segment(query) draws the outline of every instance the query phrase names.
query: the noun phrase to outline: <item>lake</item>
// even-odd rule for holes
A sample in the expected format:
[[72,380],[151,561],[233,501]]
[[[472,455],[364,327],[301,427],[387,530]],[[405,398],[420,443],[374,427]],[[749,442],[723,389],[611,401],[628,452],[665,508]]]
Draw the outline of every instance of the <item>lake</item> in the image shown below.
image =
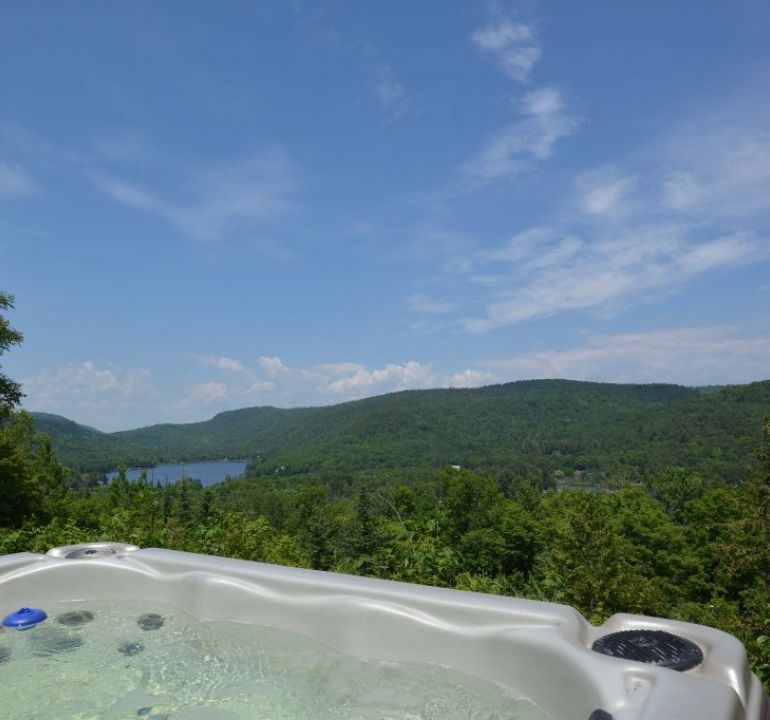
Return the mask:
[[[243,475],[247,462],[241,461],[219,460],[221,461],[213,461],[167,464],[158,465],[152,468],[147,468],[147,478],[150,483],[172,484],[185,477],[199,479],[204,486],[208,486],[222,482],[228,477],[237,477]],[[132,468],[127,471],[127,478],[132,481],[139,478],[142,469]],[[117,471],[111,471],[107,476],[110,481],[117,475]]]

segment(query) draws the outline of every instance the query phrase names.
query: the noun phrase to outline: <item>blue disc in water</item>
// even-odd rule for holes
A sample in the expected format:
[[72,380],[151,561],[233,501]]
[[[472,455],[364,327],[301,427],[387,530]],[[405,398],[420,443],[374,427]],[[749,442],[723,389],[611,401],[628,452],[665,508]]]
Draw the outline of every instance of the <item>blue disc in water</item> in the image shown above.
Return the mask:
[[22,630],[30,629],[47,619],[47,615],[42,609],[28,608],[22,608],[17,611],[8,615],[4,618],[2,623],[4,627],[13,629]]

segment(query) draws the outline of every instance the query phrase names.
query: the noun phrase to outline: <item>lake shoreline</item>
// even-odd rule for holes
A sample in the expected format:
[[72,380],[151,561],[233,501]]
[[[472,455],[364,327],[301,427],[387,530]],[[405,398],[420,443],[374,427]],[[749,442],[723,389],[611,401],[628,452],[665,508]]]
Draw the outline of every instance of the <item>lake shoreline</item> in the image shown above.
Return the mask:
[[[199,480],[204,487],[218,484],[229,478],[243,477],[248,461],[244,460],[237,460],[224,459],[194,462],[164,463],[144,468],[138,467],[126,469],[127,480],[132,481],[138,480],[145,471],[147,475],[147,481],[153,484],[172,485],[183,479]],[[117,468],[106,475],[109,484],[118,474]]]

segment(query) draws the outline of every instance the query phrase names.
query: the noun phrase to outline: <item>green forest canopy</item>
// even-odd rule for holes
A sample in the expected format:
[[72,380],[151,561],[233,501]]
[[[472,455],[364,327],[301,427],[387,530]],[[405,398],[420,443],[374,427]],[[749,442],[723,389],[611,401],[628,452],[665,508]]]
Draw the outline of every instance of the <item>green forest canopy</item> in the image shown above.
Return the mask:
[[121,462],[130,467],[168,462],[241,457],[252,458],[251,477],[269,475],[282,466],[291,475],[375,474],[394,477],[436,471],[448,465],[460,465],[506,482],[531,476],[552,480],[578,477],[600,485],[609,480],[637,481],[676,465],[734,482],[743,477],[753,464],[752,452],[760,442],[762,419],[770,407],[770,381],[720,388],[699,389],[672,385],[625,385],[551,380],[517,382],[480,388],[406,391],[328,407],[285,409],[258,407],[221,413],[208,421],[181,425],[158,425],[109,435],[53,415],[33,414],[38,429],[50,435],[59,457],[75,471],[108,471]]

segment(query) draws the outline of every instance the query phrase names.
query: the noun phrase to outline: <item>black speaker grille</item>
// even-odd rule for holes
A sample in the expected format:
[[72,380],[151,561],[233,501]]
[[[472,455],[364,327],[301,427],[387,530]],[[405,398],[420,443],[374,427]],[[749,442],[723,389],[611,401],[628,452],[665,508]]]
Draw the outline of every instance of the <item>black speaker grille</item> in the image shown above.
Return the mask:
[[700,664],[703,660],[703,653],[697,645],[688,639],[660,630],[639,629],[616,632],[597,639],[591,648],[595,651],[613,657],[652,664],[681,671],[690,669]]

